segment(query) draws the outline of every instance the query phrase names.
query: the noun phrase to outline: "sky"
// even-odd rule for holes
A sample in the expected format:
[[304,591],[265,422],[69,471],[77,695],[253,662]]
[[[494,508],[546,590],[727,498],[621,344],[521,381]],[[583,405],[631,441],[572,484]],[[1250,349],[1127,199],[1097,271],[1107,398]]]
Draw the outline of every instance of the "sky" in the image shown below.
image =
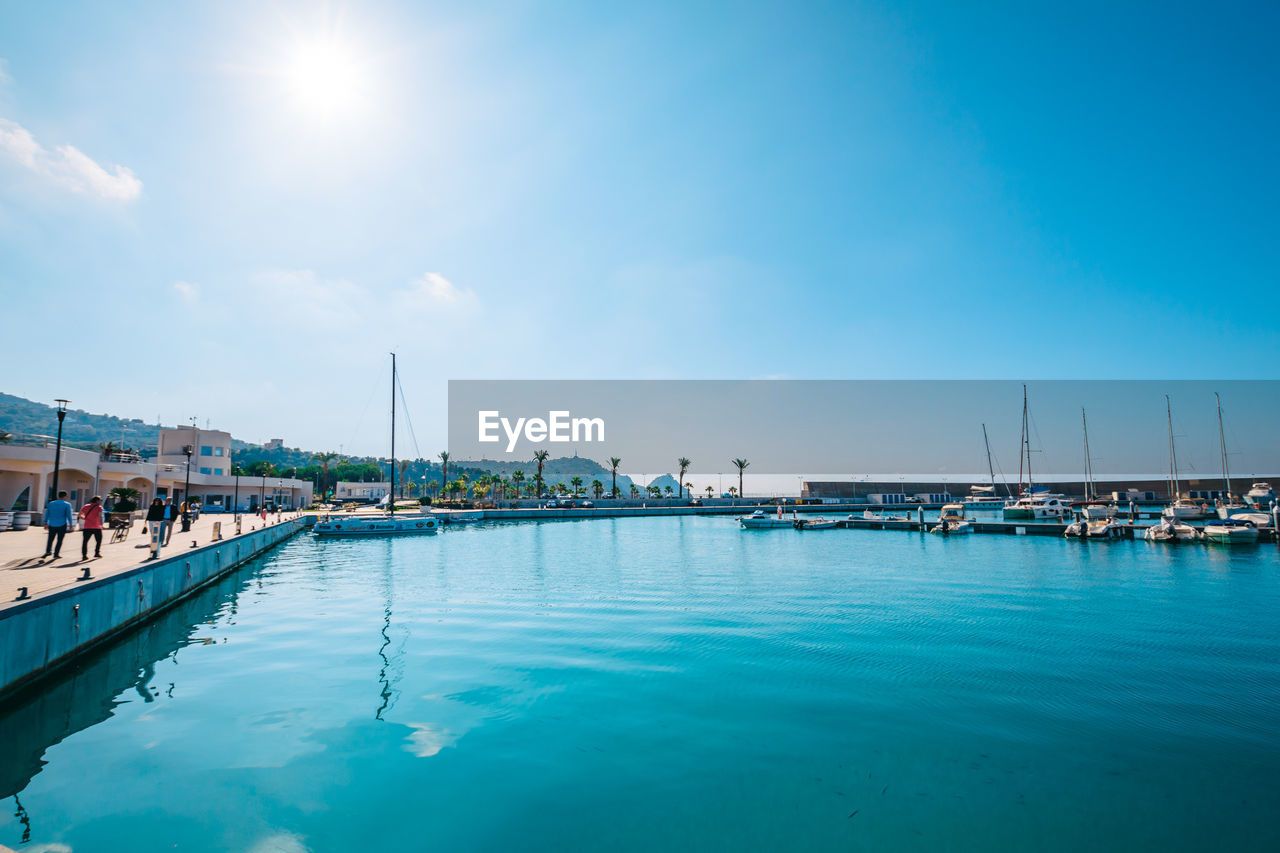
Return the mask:
[[4,391],[44,402],[62,396],[88,411],[213,426],[252,442],[277,437],[302,448],[384,453],[388,352],[396,349],[410,417],[423,456],[445,447],[448,379],[953,378],[1276,378],[1280,336],[1274,314],[1279,85],[1272,41],[1280,11],[1268,4],[771,3],[21,3],[0,0],[0,325],[6,345]]

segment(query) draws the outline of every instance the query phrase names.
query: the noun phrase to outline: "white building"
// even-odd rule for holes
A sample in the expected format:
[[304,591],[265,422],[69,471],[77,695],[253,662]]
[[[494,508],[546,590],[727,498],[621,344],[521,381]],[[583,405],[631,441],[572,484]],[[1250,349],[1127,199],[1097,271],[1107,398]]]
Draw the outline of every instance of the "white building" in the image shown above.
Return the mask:
[[335,487],[334,499],[338,501],[362,501],[367,500],[376,501],[380,500],[390,492],[390,485],[389,481],[375,482],[362,482],[338,481]]

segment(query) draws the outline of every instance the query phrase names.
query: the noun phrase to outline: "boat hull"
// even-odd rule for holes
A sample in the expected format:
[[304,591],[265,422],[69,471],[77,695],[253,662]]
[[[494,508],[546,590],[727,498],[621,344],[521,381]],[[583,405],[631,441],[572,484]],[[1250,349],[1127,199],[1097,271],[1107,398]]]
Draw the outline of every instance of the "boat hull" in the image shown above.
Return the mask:
[[1235,526],[1209,525],[1204,528],[1204,537],[1208,542],[1216,544],[1255,544],[1259,537],[1259,530],[1250,526]]
[[439,522],[436,518],[416,516],[407,518],[352,519],[348,518],[322,521],[313,526],[313,531],[316,535],[324,537],[379,536],[422,534],[435,534],[439,528]]

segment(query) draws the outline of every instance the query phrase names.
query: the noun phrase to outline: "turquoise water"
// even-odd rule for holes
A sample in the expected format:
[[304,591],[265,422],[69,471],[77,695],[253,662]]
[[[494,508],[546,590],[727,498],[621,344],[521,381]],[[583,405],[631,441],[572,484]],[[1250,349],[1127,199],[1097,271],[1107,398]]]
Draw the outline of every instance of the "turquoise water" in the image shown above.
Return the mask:
[[1000,536],[940,537],[892,531],[742,531],[731,518],[654,518],[478,525],[413,539],[319,542],[307,533],[99,654],[34,697],[0,708],[0,844],[12,848],[87,851],[616,850],[1280,850],[1280,563],[1275,545],[1230,549]]

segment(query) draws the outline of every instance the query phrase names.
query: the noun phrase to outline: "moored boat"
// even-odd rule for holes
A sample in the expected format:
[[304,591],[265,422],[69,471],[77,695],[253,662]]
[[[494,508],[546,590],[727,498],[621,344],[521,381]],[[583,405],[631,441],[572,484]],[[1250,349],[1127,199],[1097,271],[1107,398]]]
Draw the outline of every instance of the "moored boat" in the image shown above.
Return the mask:
[[1170,519],[1164,518],[1158,523],[1148,528],[1144,534],[1144,539],[1150,542],[1170,542],[1195,541],[1201,538],[1203,534],[1196,528],[1190,525],[1176,523]]
[[1203,529],[1204,538],[1210,543],[1223,544],[1252,544],[1258,541],[1259,533],[1258,529],[1250,523],[1233,520],[1229,520],[1216,524],[1206,525]]
[[1063,495],[1041,492],[1033,494],[1024,494],[1016,500],[1006,504],[1003,510],[1003,519],[1008,520],[1061,520],[1071,515],[1070,506]]
[[1253,484],[1244,497],[1244,502],[1249,506],[1261,511],[1268,510],[1276,498],[1275,492],[1268,482],[1258,482]]
[[972,532],[973,528],[972,522],[965,518],[965,512],[966,506],[962,503],[950,503],[942,507],[938,523],[930,529],[931,533],[942,535],[967,534]]
[[797,519],[793,521],[793,526],[798,530],[819,530],[836,528],[839,524],[838,520],[819,516],[815,518],[801,519]]
[[429,515],[379,514],[377,515],[359,515],[336,517],[327,517],[314,525],[313,530],[317,535],[334,536],[386,535],[398,534],[436,533],[440,527],[437,519]]
[[793,519],[785,518],[782,514],[780,505],[776,514],[771,514],[759,509],[746,516],[739,518],[740,525],[744,528],[753,529],[786,528],[793,527]]

